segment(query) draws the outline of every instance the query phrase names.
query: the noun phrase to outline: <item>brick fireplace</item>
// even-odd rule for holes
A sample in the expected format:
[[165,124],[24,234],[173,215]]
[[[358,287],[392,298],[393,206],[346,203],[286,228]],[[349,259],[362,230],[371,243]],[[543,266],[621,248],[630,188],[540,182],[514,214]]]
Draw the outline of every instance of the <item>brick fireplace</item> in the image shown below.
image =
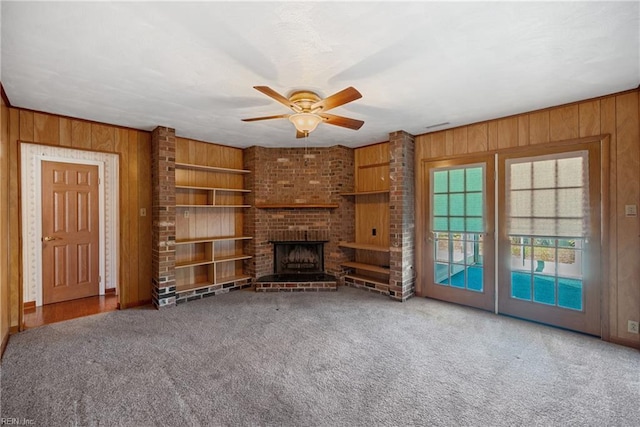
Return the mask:
[[[268,148],[255,146],[246,149],[244,154],[245,168],[254,171],[246,177],[245,187],[251,191],[246,198],[251,207],[245,214],[244,233],[255,237],[247,243],[247,251],[255,256],[246,262],[247,273],[257,278],[256,290],[334,290],[344,274],[341,263],[347,260],[347,254],[337,246],[340,240],[353,240],[355,232],[353,200],[339,195],[343,192],[350,191],[354,184],[354,150],[341,146],[322,148]],[[275,281],[273,275],[283,273],[276,264],[276,243],[288,243],[290,248],[295,250],[296,244],[320,244],[319,255],[323,265],[315,274],[325,273],[330,276],[319,276],[317,281],[305,280]],[[287,274],[301,274],[290,270]]]

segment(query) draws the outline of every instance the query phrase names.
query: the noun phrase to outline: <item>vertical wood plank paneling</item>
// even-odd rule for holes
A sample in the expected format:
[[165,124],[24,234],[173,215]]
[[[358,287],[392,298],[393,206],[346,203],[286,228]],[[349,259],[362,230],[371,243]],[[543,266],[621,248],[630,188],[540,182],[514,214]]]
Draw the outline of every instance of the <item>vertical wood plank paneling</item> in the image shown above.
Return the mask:
[[445,132],[444,130],[445,136],[445,153],[448,157],[454,154],[454,134],[453,130],[446,130]]
[[19,139],[23,141],[34,142],[34,115],[32,111],[19,110]]
[[9,221],[11,225],[9,232],[9,245],[11,249],[9,255],[9,265],[10,269],[9,273],[10,283],[9,287],[10,323],[11,328],[19,328],[19,323],[21,306],[20,285],[20,274],[21,270],[20,255],[20,215],[19,208],[20,204],[19,185],[19,171],[18,140],[21,139],[21,127],[22,123],[26,123],[33,131],[33,121],[24,118],[18,109],[10,108],[9,115],[9,177],[10,181],[9,186]]
[[640,193],[640,187],[638,169],[640,162],[640,126],[638,112],[638,92],[616,96],[616,118],[617,148],[618,156],[617,160],[618,180],[617,184],[618,238],[618,330],[617,336],[636,342],[640,341],[638,334],[630,334],[627,330],[627,320],[638,320],[638,307],[640,307],[640,265],[637,258],[640,253],[640,243],[638,237],[640,233],[640,228],[637,217],[625,217],[625,205],[637,205]]
[[[125,307],[132,302],[129,295],[130,280],[129,271],[129,266],[131,253],[130,246],[130,226],[129,203],[129,154],[128,156],[129,136],[130,132],[123,129],[119,129],[116,134],[116,140],[114,146],[115,152],[119,154],[119,199],[120,203],[119,208],[120,216],[119,220],[120,234],[120,255],[119,260],[120,264],[119,273],[119,300],[121,307]],[[147,214],[151,215],[151,211]]]
[[579,134],[579,109],[577,104],[552,109],[549,112],[549,118],[550,128],[549,135],[551,141],[560,141],[578,138]]
[[71,119],[65,118],[59,118],[59,146],[69,147],[73,146],[72,145],[72,123]]
[[[139,203],[138,184],[139,180],[138,149],[139,144],[137,131],[129,131],[129,169],[128,192],[129,205],[128,214],[130,218],[130,231],[129,235],[130,241],[130,257],[128,261],[129,267],[129,291],[130,303],[140,302],[139,285],[138,281],[139,277],[139,254],[138,250],[140,229],[139,224]],[[143,172],[150,174],[150,171]]]
[[488,122],[487,121],[488,133],[488,147],[490,151],[494,151],[498,149],[498,126],[497,121],[493,120]]
[[431,134],[422,135],[416,136],[415,141],[415,158],[418,159],[428,158],[431,156],[430,152],[431,138]]
[[498,149],[502,149],[514,147],[518,146],[518,117],[511,117],[503,119],[497,121],[498,143]]
[[600,120],[601,116],[600,111],[600,100],[596,100],[589,102],[584,102],[579,104],[579,136],[583,137],[599,135],[601,126]]
[[470,153],[483,152],[487,151],[488,147],[488,130],[487,123],[479,123],[481,124],[470,125],[468,128],[467,142],[468,152]]
[[116,128],[112,126],[103,125],[92,123],[91,126],[91,148],[96,151],[113,152],[114,148],[115,134]]
[[72,147],[80,149],[91,149],[91,124],[88,122],[77,120],[72,120]]
[[138,180],[138,196],[139,204],[138,209],[143,208],[147,211],[147,215],[139,218],[138,251],[139,257],[138,286],[139,287],[138,294],[140,300],[151,300],[152,258],[152,187],[151,174],[145,171],[151,171],[151,140],[150,133],[138,132],[138,165],[139,169]]
[[0,111],[0,353],[1,353],[8,338],[10,327],[10,309],[9,302],[10,296],[9,283],[9,272],[8,255],[10,250],[9,245],[9,144],[9,108],[5,105],[4,101],[0,99],[1,110]]
[[518,146],[524,146],[529,145],[529,114],[524,114],[519,116],[518,117]]
[[59,118],[53,115],[40,113],[34,113],[33,117],[34,121],[34,142],[55,145],[59,145]]
[[609,134],[611,139],[609,158],[609,201],[610,205],[609,214],[609,238],[608,242],[609,250],[609,275],[608,279],[609,289],[609,325],[611,334],[617,337],[618,323],[618,299],[617,258],[617,160],[616,108],[616,102],[615,97],[610,97],[601,100],[600,115],[600,126],[602,133]]
[[437,132],[433,134],[432,133],[431,154],[432,158],[444,156],[446,155],[446,144],[445,131]]
[[529,127],[530,143],[531,145],[549,142],[549,111],[541,111],[529,114]]
[[464,127],[456,128],[453,133],[453,154],[455,155],[462,154],[466,154],[468,151],[468,127]]

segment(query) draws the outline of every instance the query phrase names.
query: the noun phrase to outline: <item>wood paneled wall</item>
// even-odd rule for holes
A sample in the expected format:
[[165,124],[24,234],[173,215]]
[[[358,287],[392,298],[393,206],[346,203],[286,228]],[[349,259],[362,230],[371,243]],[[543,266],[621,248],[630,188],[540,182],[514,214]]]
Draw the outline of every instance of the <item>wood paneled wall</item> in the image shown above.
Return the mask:
[[8,340],[10,325],[10,308],[9,304],[10,298],[9,288],[10,278],[10,272],[9,255],[10,251],[8,235],[9,233],[9,168],[9,109],[5,103],[1,97],[0,114],[0,357]]
[[609,192],[609,276],[603,279],[604,285],[609,287],[609,322],[611,339],[636,346],[640,345],[640,335],[627,333],[627,320],[640,320],[640,225],[638,217],[625,217],[625,205],[638,205],[640,192],[640,135],[639,90],[634,90],[600,98],[575,103],[422,135],[416,137],[416,168],[422,167],[420,161],[483,152],[497,152],[514,147],[535,145],[606,134],[610,135],[609,172],[609,188],[604,190]]
[[[2,115],[3,147],[8,147],[8,221],[11,226],[0,235],[0,240],[9,242],[9,269],[8,273],[10,325],[13,330],[18,327],[21,301],[20,290],[21,271],[20,210],[19,141],[66,147],[73,149],[106,152],[119,154],[120,196],[120,207],[119,301],[122,308],[148,303],[151,299],[151,197],[151,148],[149,132],[135,130],[16,108],[8,108]],[[140,216],[143,207],[146,211],[146,216]]]

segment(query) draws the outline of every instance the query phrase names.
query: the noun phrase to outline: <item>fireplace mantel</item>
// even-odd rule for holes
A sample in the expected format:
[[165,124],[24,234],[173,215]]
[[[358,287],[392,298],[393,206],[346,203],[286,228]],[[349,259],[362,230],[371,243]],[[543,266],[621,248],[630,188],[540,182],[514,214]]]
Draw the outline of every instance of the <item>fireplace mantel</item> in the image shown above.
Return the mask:
[[259,209],[335,209],[339,207],[339,204],[335,203],[317,203],[313,204],[307,203],[259,203],[254,206]]

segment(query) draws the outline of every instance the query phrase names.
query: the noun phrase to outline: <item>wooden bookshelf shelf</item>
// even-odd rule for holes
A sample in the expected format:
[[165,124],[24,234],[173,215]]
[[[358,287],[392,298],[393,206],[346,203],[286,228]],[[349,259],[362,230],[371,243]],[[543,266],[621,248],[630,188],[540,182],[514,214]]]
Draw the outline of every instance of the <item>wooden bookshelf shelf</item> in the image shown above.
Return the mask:
[[390,274],[390,269],[376,265],[368,264],[357,262],[345,262],[340,265],[347,267],[376,273],[385,274]]
[[353,242],[340,242],[337,246],[356,249],[373,251],[389,253],[390,249],[389,247]]
[[192,186],[176,185],[176,189],[193,190],[211,191],[224,192],[238,192],[247,193],[251,192],[251,190],[236,188],[228,188],[210,187]]
[[226,236],[224,237],[207,237],[203,238],[183,239],[176,240],[175,244],[180,245],[198,243],[203,243],[225,241],[250,240],[254,237],[244,236]]

